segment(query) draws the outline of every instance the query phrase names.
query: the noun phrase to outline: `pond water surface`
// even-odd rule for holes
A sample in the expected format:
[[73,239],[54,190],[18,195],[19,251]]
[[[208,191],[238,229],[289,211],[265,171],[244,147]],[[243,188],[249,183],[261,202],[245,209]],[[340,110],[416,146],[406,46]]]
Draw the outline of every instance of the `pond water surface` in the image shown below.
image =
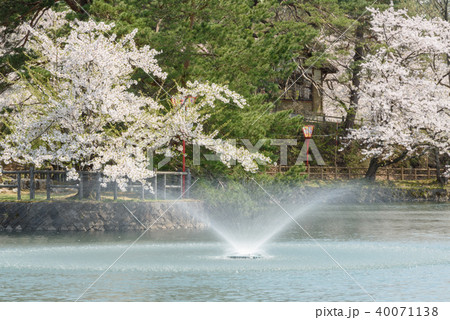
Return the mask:
[[450,204],[404,204],[375,204],[369,205],[323,206],[313,213],[298,219],[299,224],[317,241],[312,240],[300,227],[294,224],[267,243],[262,249],[262,259],[228,259],[229,246],[211,231],[172,231],[160,232],[150,231],[130,247],[141,233],[0,233],[0,301],[116,301],[372,301],[372,297],[378,301],[450,301]]

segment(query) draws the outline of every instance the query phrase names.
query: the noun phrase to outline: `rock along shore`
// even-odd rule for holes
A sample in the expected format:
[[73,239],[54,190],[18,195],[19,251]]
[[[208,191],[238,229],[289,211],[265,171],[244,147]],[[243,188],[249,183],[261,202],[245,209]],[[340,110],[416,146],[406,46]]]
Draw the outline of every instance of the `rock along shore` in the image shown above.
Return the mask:
[[170,202],[128,202],[124,203],[110,202],[96,202],[92,201],[80,202],[52,201],[54,202],[0,202],[0,231],[128,231],[159,230],[190,229],[205,229],[208,225],[207,218],[203,210],[203,204],[199,201],[179,201],[174,205]]

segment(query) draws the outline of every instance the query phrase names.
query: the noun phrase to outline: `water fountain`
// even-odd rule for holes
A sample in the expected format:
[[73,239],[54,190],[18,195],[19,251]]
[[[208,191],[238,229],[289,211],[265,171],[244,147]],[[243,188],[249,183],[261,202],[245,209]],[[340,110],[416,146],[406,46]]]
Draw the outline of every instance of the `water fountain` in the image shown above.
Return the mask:
[[[213,232],[227,243],[229,248],[225,254],[227,259],[260,259],[267,256],[263,247],[289,226],[293,224],[299,224],[299,232],[305,232],[301,227],[301,217],[312,214],[323,204],[344,197],[349,197],[354,188],[329,188],[325,190],[315,192],[313,196],[309,195],[298,196],[294,202],[278,202],[276,198],[279,194],[272,195],[271,191],[266,191],[256,185],[258,189],[248,190],[239,190],[245,193],[242,198],[256,207],[239,208],[232,202],[233,196],[228,200],[222,201],[212,209],[206,199],[207,214],[200,214],[194,210],[185,210],[208,225]],[[293,193],[288,188],[284,188],[285,193]]]

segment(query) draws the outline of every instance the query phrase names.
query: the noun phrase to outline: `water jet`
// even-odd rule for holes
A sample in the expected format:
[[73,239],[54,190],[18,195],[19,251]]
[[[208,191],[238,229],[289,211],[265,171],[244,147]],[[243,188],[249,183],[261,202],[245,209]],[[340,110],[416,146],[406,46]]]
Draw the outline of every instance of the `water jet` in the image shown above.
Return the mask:
[[263,256],[259,254],[255,254],[249,253],[251,254],[242,254],[228,255],[227,258],[230,259],[259,259],[263,258]]
[[[348,197],[352,192],[352,188],[331,188],[316,191],[312,194],[299,194],[288,186],[273,190],[262,189],[258,184],[242,187],[237,190],[225,190],[226,195],[219,198],[205,199],[206,212],[202,213],[195,210],[186,210],[197,219],[201,220],[206,218],[205,225],[217,236],[226,242],[229,248],[226,257],[232,259],[258,259],[264,256],[259,253],[279,235],[290,226],[297,224],[299,233],[306,233],[301,228],[303,217],[319,212],[325,203],[335,202],[336,198]],[[276,198],[285,199],[280,204]]]

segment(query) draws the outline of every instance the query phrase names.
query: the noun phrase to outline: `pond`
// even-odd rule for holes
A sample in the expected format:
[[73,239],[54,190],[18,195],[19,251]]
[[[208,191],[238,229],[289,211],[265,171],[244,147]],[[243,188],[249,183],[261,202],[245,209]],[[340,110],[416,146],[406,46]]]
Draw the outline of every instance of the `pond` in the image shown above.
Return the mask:
[[230,246],[211,230],[197,231],[149,231],[136,241],[141,233],[0,233],[0,301],[275,301],[450,301],[450,204],[408,203],[407,204],[325,205],[315,208],[314,212],[296,218],[298,224],[292,223],[260,248],[257,259],[230,259]]

